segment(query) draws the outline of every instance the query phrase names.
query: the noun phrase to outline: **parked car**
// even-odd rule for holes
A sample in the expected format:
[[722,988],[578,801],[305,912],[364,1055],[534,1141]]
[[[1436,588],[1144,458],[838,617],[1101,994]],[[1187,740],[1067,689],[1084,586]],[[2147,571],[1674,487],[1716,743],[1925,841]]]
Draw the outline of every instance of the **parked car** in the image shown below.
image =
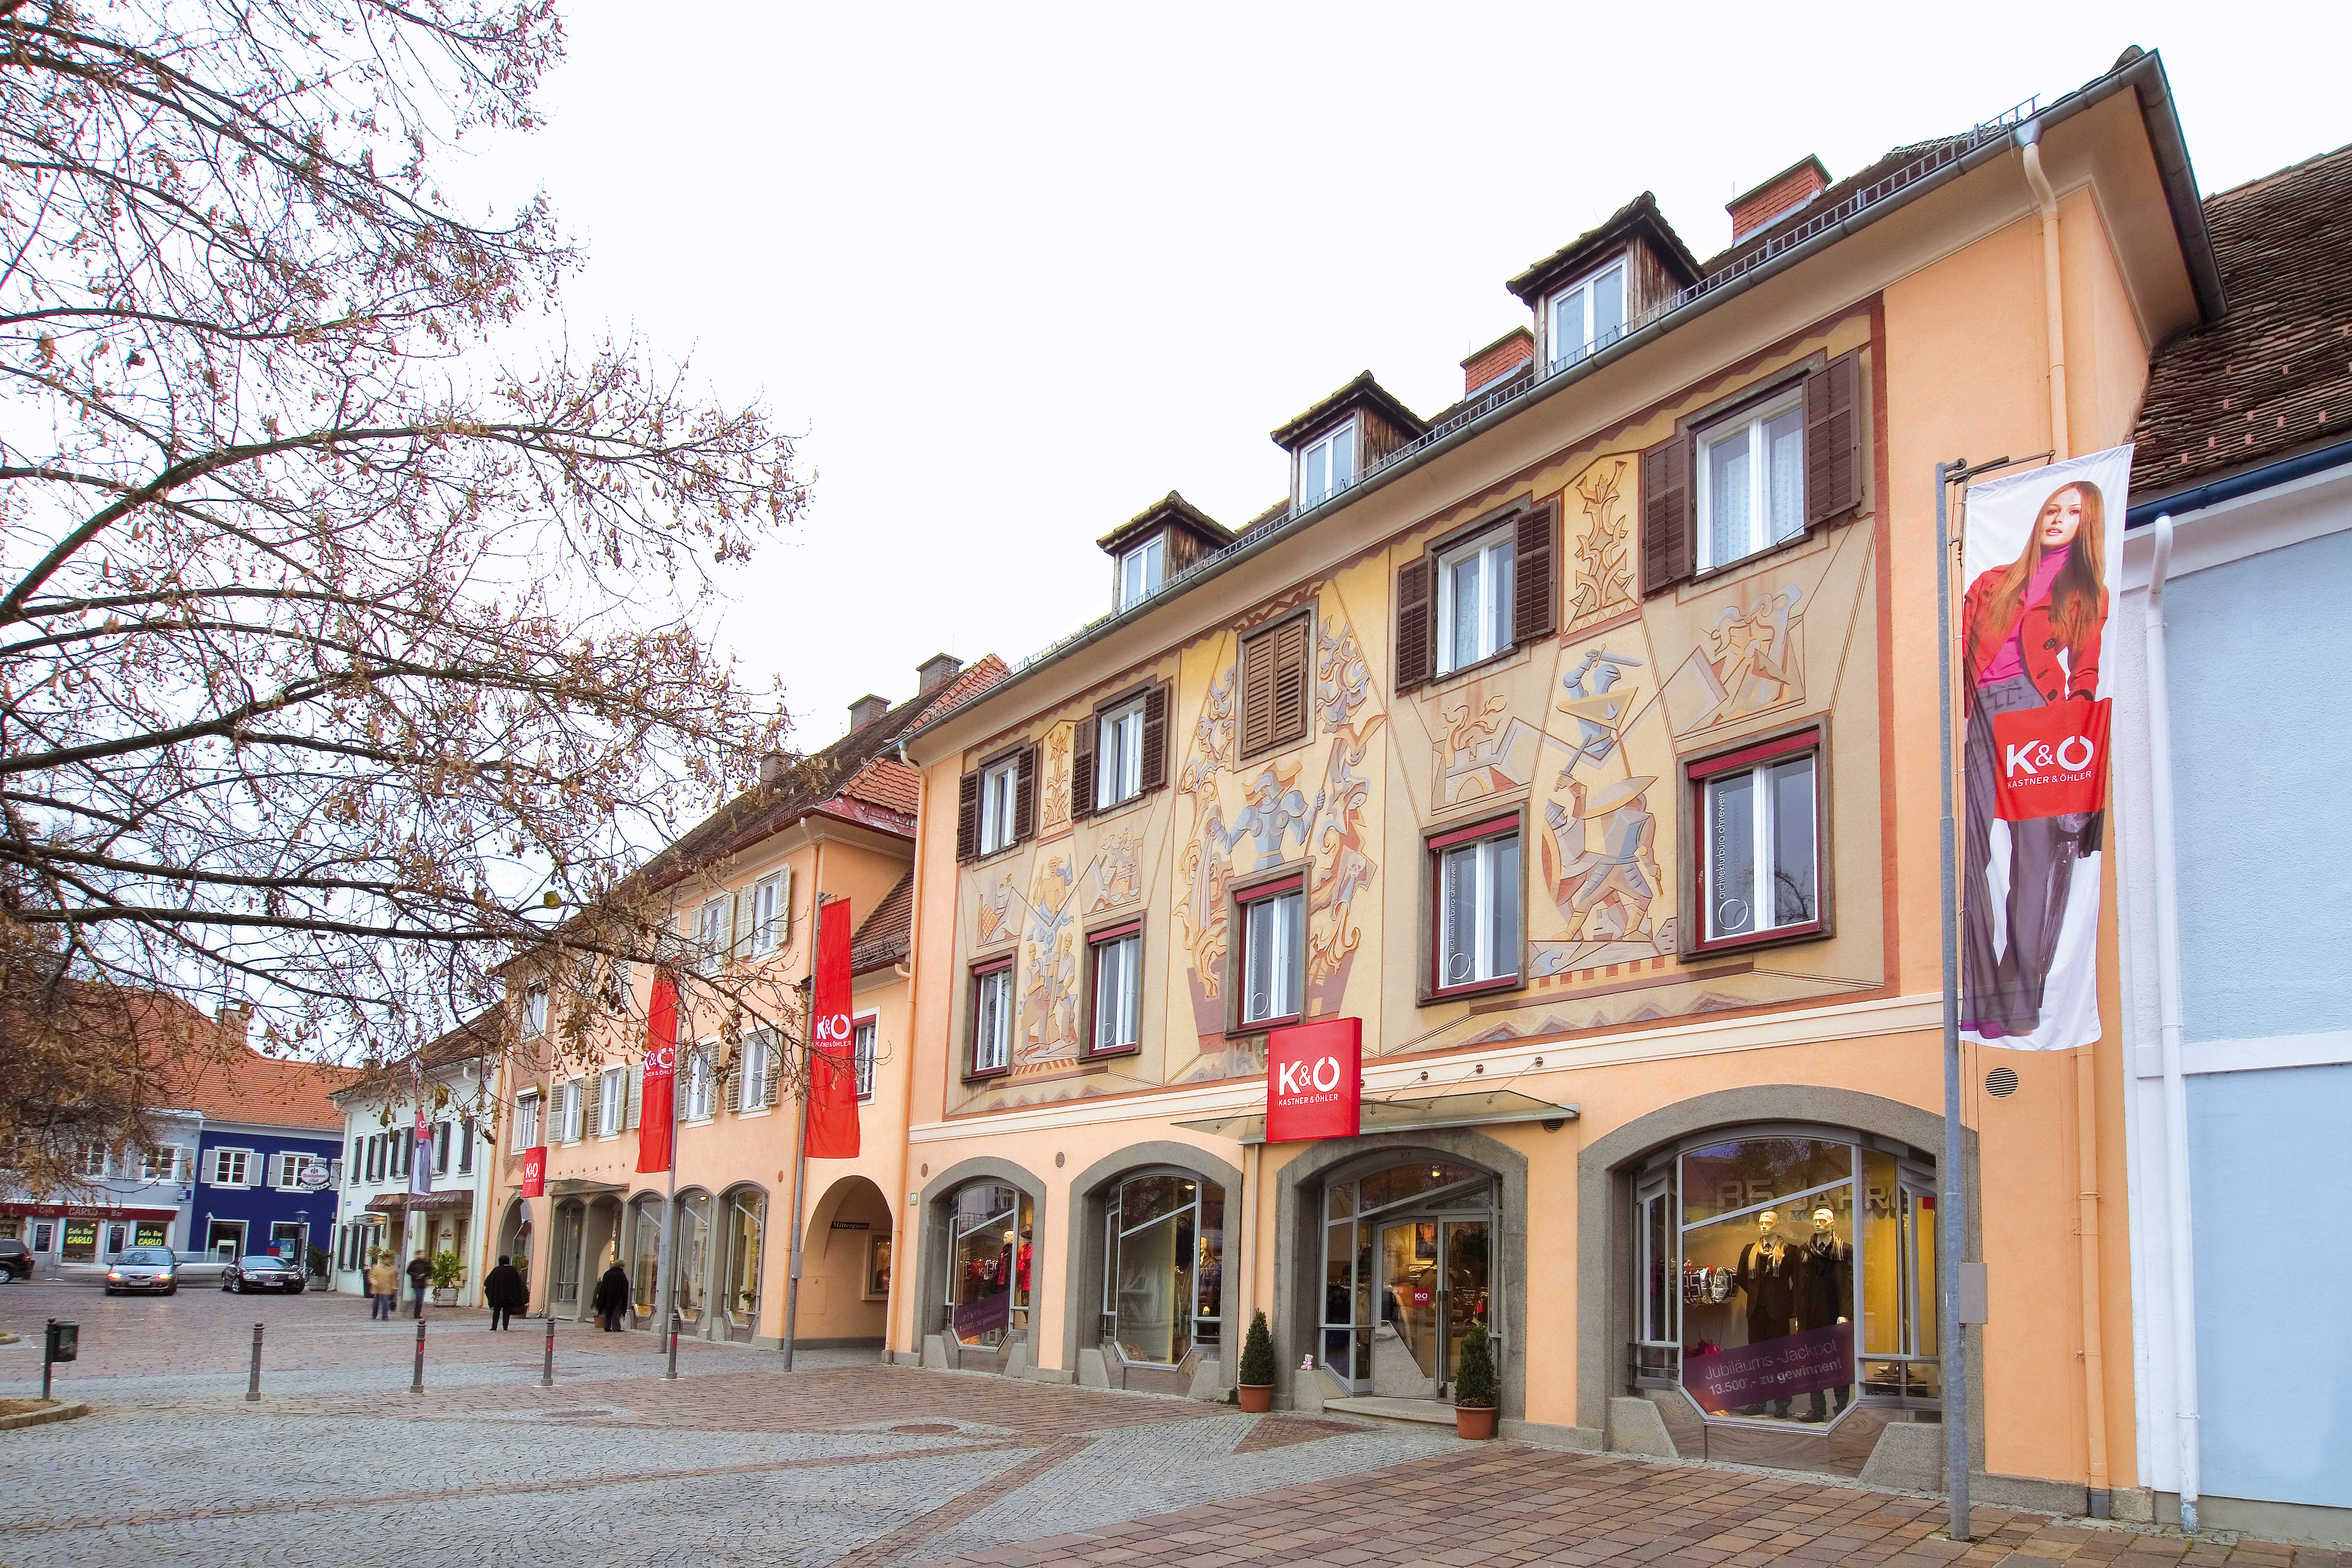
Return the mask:
[[206,1280],[220,1280],[231,1264],[232,1259],[221,1253],[180,1250],[174,1253],[175,1272],[180,1282],[193,1284]]
[[8,1282],[33,1278],[37,1258],[26,1243],[19,1239],[0,1239],[0,1279]]
[[147,1291],[168,1295],[176,1293],[178,1282],[173,1250],[159,1246],[139,1246],[116,1254],[110,1258],[104,1289],[108,1296],[131,1291]]
[[306,1288],[305,1275],[299,1264],[268,1254],[246,1255],[228,1265],[222,1277],[222,1289],[241,1294],[253,1289],[272,1289],[283,1292],[302,1293]]

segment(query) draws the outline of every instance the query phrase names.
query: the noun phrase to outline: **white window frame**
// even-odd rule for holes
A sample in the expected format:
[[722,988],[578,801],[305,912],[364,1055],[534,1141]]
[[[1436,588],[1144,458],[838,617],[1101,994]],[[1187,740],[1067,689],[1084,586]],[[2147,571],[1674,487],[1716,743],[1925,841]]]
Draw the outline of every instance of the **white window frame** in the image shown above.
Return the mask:
[[755,882],[752,897],[752,952],[762,954],[775,951],[783,944],[789,921],[785,900],[789,881],[789,870],[779,870]]
[[712,1118],[714,1110],[713,1078],[714,1043],[706,1041],[698,1045],[689,1054],[688,1064],[686,1121],[697,1122],[707,1121]]
[[523,1035],[525,1038],[535,1039],[544,1037],[548,1020],[548,991],[543,984],[534,983],[525,986],[523,997]]
[[[1698,781],[1701,819],[1700,884],[1706,907],[1701,912],[1703,943],[1736,942],[1781,931],[1803,931],[1819,925],[1822,918],[1821,803],[1822,752],[1817,746],[1761,757],[1752,765],[1708,774]],[[1811,847],[1813,910],[1809,916],[1783,922],[1777,919],[1777,900],[1749,900],[1757,920],[1745,930],[1725,931],[1717,926],[1723,899],[1715,876],[1717,828],[1716,799],[1718,786],[1739,779],[1750,781],[1751,889],[1775,888],[1777,868],[1772,796],[1769,777],[1775,770],[1801,761],[1809,766],[1811,815],[1808,836]]]
[[[1141,931],[1138,930],[1090,943],[1087,955],[1093,970],[1090,977],[1093,1017],[1088,1021],[1088,1055],[1112,1055],[1130,1050],[1140,1045],[1141,992]],[[1106,984],[1106,969],[1111,971],[1109,986]]]
[[[1435,871],[1437,963],[1434,989],[1443,991],[1479,985],[1518,977],[1525,927],[1519,910],[1513,908],[1512,929],[1520,938],[1507,954],[1497,950],[1495,935],[1496,914],[1506,900],[1516,906],[1520,900],[1524,863],[1520,858],[1520,834],[1515,829],[1438,849]],[[1465,857],[1472,869],[1472,932],[1467,953],[1453,941],[1454,923],[1448,921],[1449,868]],[[1457,977],[1454,973],[1457,958],[1469,959],[1468,973]],[[1510,849],[1508,872],[1502,866],[1504,847]]]
[[874,1081],[878,1037],[878,1013],[870,1013],[853,1016],[853,1068],[856,1099],[862,1103],[872,1101],[874,1095]]
[[1020,754],[1016,752],[983,769],[980,787],[981,816],[978,853],[985,857],[1008,847],[1016,842],[1017,816],[1016,811]]
[[721,966],[731,948],[730,924],[733,901],[731,895],[722,894],[706,900],[699,906],[695,917],[698,971],[706,974],[714,973]]
[[1009,1068],[1013,1022],[1013,965],[1007,963],[974,976],[974,1019],[970,1055],[970,1070],[975,1074],[1000,1071]]
[[[1802,536],[1806,529],[1806,436],[1801,381],[1780,396],[1696,434],[1693,450],[1696,494],[1695,571],[1703,573],[1746,559]],[[1712,452],[1738,439],[1748,443],[1748,543],[1743,551],[1717,558],[1714,551]],[[1773,535],[1769,516],[1770,494],[1769,447],[1765,429],[1772,422],[1793,413],[1797,418],[1796,490],[1793,526],[1787,531]]]
[[608,1009],[617,1014],[625,1014],[633,993],[634,984],[633,965],[630,960],[615,958],[610,961],[602,978],[599,994]]
[[1165,534],[1161,532],[1132,547],[1119,555],[1119,609],[1123,611],[1157,594],[1164,584]]
[[93,1142],[81,1145],[78,1163],[79,1173],[84,1179],[104,1179],[109,1175],[111,1166],[110,1153],[104,1142]]
[[[1438,557],[1435,587],[1438,596],[1438,675],[1443,677],[1507,653],[1516,646],[1512,636],[1496,637],[1497,614],[1506,631],[1514,631],[1514,594],[1507,589],[1496,603],[1497,561],[1507,559],[1512,566],[1512,584],[1516,586],[1516,528],[1507,524],[1452,547]],[[1456,574],[1475,562],[1478,574],[1478,643],[1474,653],[1457,659],[1454,656]]]
[[[536,1089],[518,1094],[515,1103],[514,1138],[513,1152],[522,1152],[539,1145],[542,1112],[541,1095]],[[386,1175],[391,1163],[388,1159]]]
[[748,1030],[742,1037],[738,1075],[738,1115],[765,1110],[766,1071],[769,1053],[772,1047],[771,1035],[765,1028]]
[[[169,1182],[177,1179],[184,1152],[175,1145],[142,1149],[141,1155],[142,1179],[152,1182]],[[163,1158],[163,1167],[160,1172],[154,1168],[158,1155]]]
[[[1350,417],[1301,449],[1299,456],[1299,502],[1302,511],[1352,486],[1360,468],[1360,443],[1356,421]],[[1317,478],[1318,467],[1321,469],[1319,486]]]
[[[1301,1016],[1303,1009],[1302,948],[1305,891],[1302,886],[1284,893],[1240,900],[1244,932],[1240,982],[1240,1021],[1245,1026]],[[1270,942],[1271,961],[1266,1009],[1259,1010],[1249,983],[1250,963],[1263,942]],[[1258,923],[1262,915],[1266,922],[1263,930]]]
[[625,1116],[626,1092],[626,1074],[625,1068],[610,1068],[600,1072],[598,1079],[596,1126],[598,1139],[607,1141],[618,1137]]
[[1104,811],[1119,805],[1142,795],[1142,756],[1145,697],[1140,695],[1097,716],[1097,730],[1095,760],[1096,811]]
[[1612,342],[1623,336],[1628,317],[1625,263],[1621,258],[1585,275],[1573,285],[1551,296],[1549,307],[1549,339],[1547,349],[1552,367],[1580,360],[1605,345],[1598,341],[1600,330],[1595,322],[1595,286],[1615,273],[1619,289],[1619,318]]
[[585,1083],[583,1079],[574,1078],[563,1081],[559,1098],[559,1120],[562,1130],[561,1142],[575,1144],[583,1141],[584,1133]]
[[[250,1149],[216,1146],[210,1152],[212,1178],[207,1184],[218,1187],[249,1188],[255,1184],[250,1179],[253,1170],[253,1157],[256,1152]],[[232,1167],[232,1155],[234,1173],[229,1173]]]

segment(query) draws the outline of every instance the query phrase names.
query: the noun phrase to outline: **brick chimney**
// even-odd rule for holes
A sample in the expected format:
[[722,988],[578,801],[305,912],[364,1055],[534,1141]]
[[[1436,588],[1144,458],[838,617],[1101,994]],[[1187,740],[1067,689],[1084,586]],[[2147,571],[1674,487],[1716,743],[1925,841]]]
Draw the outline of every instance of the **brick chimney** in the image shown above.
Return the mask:
[[1816,156],[1810,155],[1733,199],[1727,207],[1732,221],[1732,237],[1735,244],[1819,195],[1832,183],[1825,168]]
[[919,695],[928,695],[960,673],[962,667],[961,661],[942,652],[919,665]]
[[247,1043],[250,1016],[250,1004],[238,1002],[223,1005],[216,1012],[217,1023],[224,1032],[232,1035],[241,1044]]
[[849,706],[851,728],[854,731],[880,718],[891,706],[886,698],[869,693],[853,701]]
[[1534,357],[1534,342],[1532,330],[1522,325],[1460,362],[1465,374],[1464,396],[1469,396],[1513,373]]
[[772,749],[762,754],[759,760],[758,778],[762,785],[773,784],[783,776],[786,766],[786,756],[781,750]]

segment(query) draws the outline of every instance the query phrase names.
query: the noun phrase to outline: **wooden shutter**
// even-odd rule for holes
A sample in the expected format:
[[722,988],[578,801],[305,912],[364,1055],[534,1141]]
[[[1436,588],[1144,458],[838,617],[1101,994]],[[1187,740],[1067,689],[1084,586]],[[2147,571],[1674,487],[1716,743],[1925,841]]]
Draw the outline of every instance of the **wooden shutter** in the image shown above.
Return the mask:
[[739,958],[749,955],[754,949],[756,942],[756,886],[740,889],[733,897],[733,928],[730,952]]
[[741,1094],[743,1075],[739,1047],[739,1055],[729,1063],[726,1074],[725,1108],[731,1114],[744,1110]]
[[1271,746],[1275,732],[1274,695],[1274,638],[1263,634],[1243,641],[1241,658],[1240,735],[1242,755],[1248,756]]
[[1857,403],[1860,387],[1858,352],[1846,353],[1805,378],[1807,526],[1818,525],[1853,511],[1862,501],[1862,456]]
[[1642,539],[1643,591],[1645,596],[1664,591],[1691,575],[1693,556],[1693,489],[1691,481],[1691,439],[1680,433],[1644,452],[1641,459],[1643,521]]
[[967,862],[978,858],[980,775],[975,772],[963,773],[959,780],[957,841],[957,857],[960,862]]
[[779,1105],[779,1090],[783,1047],[781,1039],[772,1033],[768,1037],[764,1058],[764,1079],[762,1104],[768,1106]]
[[1307,738],[1308,731],[1308,681],[1312,615],[1293,619],[1274,630],[1269,638],[1273,644],[1273,744],[1293,744]]
[[642,1064],[630,1068],[625,1089],[625,1121],[626,1129],[633,1130],[639,1126],[642,1087]]
[[1071,798],[1071,816],[1075,820],[1093,815],[1096,803],[1096,758],[1100,716],[1090,713],[1076,722],[1074,730]]
[[1552,635],[1558,628],[1557,539],[1558,502],[1547,502],[1520,518],[1516,532],[1514,567],[1514,642],[1523,647]]
[[1396,658],[1395,690],[1399,696],[1420,689],[1432,679],[1434,636],[1431,561],[1425,554],[1406,563],[1398,573],[1395,640]]
[[1169,687],[1163,682],[1153,687],[1145,698],[1142,741],[1141,787],[1146,793],[1163,787],[1166,782],[1166,744],[1169,697]]
[[1033,836],[1034,821],[1035,776],[1037,757],[1037,749],[1034,744],[1024,749],[1018,755],[1014,803],[1014,842],[1025,841]]

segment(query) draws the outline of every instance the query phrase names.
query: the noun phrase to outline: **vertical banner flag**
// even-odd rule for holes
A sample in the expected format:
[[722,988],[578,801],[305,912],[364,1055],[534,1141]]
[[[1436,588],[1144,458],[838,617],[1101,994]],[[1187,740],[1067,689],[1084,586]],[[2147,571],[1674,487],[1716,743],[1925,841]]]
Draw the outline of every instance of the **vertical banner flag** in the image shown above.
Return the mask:
[[1360,1129],[1361,1018],[1345,1017],[1273,1029],[1267,1037],[1266,1140],[1270,1143],[1359,1135]]
[[521,1172],[520,1194],[527,1199],[543,1196],[545,1189],[546,1146],[541,1144],[525,1152]]
[[677,1027],[677,993],[675,979],[666,971],[656,971],[649,999],[647,1039],[643,1062],[637,1173],[667,1172],[671,1164],[675,1123],[674,1093]]
[[432,1191],[431,1167],[434,1138],[430,1111],[424,1091],[421,1074],[421,1057],[412,1058],[412,1092],[416,1103],[416,1115],[410,1164],[409,1193],[413,1195],[429,1194]]
[[1969,488],[1963,537],[1964,602],[1961,632],[1965,849],[1961,890],[1961,1033],[1979,1044],[2023,1049],[2070,1049],[2097,1039],[2096,962],[2111,691],[2100,658],[2112,587],[2119,582],[2132,448],[2126,446]]
[[860,1152],[860,1125],[857,1108],[851,1005],[851,903],[846,898],[825,902],[820,910],[813,991],[805,1152],[810,1158],[854,1159]]

